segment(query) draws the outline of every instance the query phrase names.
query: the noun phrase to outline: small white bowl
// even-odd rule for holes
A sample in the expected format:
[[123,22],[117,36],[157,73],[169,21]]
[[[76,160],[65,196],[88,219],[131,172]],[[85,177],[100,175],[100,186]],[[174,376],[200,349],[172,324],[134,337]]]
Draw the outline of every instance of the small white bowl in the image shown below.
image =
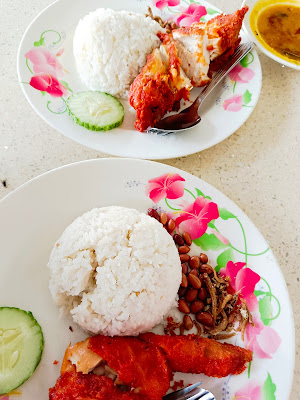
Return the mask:
[[[244,0],[244,1],[242,6],[246,5],[250,8],[246,15],[243,24],[243,28],[250,40],[254,42],[262,52],[272,59],[283,65],[290,67],[297,70],[300,70],[300,62],[288,61],[278,56],[271,52],[258,40],[256,36],[253,32],[250,26],[250,16],[252,11],[255,4],[265,0]],[[288,4],[292,5],[298,2],[300,7],[300,0],[293,0],[291,1],[285,0],[272,1],[272,5],[275,5],[277,3],[284,4]]]

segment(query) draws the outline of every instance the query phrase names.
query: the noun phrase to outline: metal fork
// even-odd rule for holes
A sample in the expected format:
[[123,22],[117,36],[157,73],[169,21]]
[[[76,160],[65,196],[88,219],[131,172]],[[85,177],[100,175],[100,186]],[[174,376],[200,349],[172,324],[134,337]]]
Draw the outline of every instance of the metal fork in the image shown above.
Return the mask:
[[196,99],[193,104],[179,113],[163,119],[156,124],[155,127],[148,127],[147,132],[163,136],[179,131],[187,130],[198,124],[201,120],[199,113],[199,108],[203,102],[212,91],[234,67],[254,48],[254,42],[248,42],[239,45],[232,56],[228,60],[224,67],[215,74],[209,84],[204,89]]
[[203,382],[200,382],[177,391],[163,397],[163,400],[212,400],[216,400],[213,394],[207,390],[199,387],[202,383]]

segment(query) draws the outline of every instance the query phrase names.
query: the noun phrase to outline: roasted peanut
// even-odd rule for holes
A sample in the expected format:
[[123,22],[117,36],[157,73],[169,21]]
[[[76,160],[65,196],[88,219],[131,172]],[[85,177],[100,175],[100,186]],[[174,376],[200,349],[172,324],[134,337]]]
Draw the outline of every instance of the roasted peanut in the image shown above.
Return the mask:
[[190,309],[193,314],[196,314],[203,310],[204,307],[204,303],[200,300],[195,300],[192,304],[191,302]]
[[185,254],[189,253],[190,249],[190,247],[183,245],[185,246],[180,246],[178,249],[179,254]]
[[193,328],[193,324],[194,325],[192,320],[190,316],[188,315],[184,315],[183,321],[184,327],[186,330],[190,330]]
[[186,232],[184,232],[183,235],[182,235],[185,242],[188,246],[191,246],[192,242],[191,236]]
[[179,298],[184,297],[186,292],[187,292],[187,288],[181,286],[178,291],[178,294]]
[[189,288],[191,289],[188,289],[185,295],[185,300],[190,303],[194,301],[197,298],[198,294],[198,290],[193,288]]
[[158,220],[159,221],[160,221],[160,217],[158,213],[155,209],[151,208],[148,209],[148,214],[149,216],[154,218]]
[[180,246],[184,245],[184,241],[181,235],[177,234],[175,234],[173,238],[174,242],[179,246]]
[[188,262],[190,258],[191,257],[187,254],[181,254],[179,255],[180,257],[181,262]]
[[189,274],[190,274],[194,275],[198,277],[198,270],[196,269],[192,269]]
[[201,262],[201,263],[206,264],[208,262],[208,258],[206,254],[202,253],[201,253],[199,257]]
[[196,316],[196,320],[203,325],[207,327],[212,327],[213,325],[213,319],[212,315],[208,312],[198,312]]
[[182,279],[181,286],[185,288],[188,287],[188,281],[187,277],[183,272],[182,274]]
[[167,228],[169,232],[169,233],[173,232],[176,226],[176,224],[174,220],[172,219],[170,219],[167,224]]
[[182,269],[182,273],[187,274],[188,272],[188,268],[187,264],[183,263],[181,265]]
[[193,274],[190,273],[188,276],[188,281],[191,285],[192,287],[196,289],[200,289],[202,284],[201,283],[201,282],[198,277]]
[[202,264],[200,267],[200,272],[203,273],[207,273],[208,275],[212,273],[213,273],[213,269],[210,265],[206,264]]
[[162,213],[160,216],[160,222],[164,225],[166,225],[168,221],[168,217],[166,213]]
[[190,313],[190,309],[188,305],[184,299],[180,299],[178,302],[178,307],[179,311],[183,313],[188,314]]
[[189,261],[189,266],[192,268],[196,269],[200,267],[200,260],[198,256],[192,256]]
[[207,296],[207,290],[205,288],[201,287],[200,291],[199,289],[198,298],[201,300],[205,300]]

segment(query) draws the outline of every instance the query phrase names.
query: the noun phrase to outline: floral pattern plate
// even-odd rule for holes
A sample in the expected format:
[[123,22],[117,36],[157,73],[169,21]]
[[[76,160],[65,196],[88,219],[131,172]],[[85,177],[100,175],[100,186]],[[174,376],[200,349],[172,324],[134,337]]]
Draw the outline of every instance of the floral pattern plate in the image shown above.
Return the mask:
[[[101,159],[72,164],[49,172],[25,184],[0,202],[0,250],[1,258],[0,279],[1,285],[0,304],[31,310],[41,325],[45,335],[45,348],[41,362],[33,376],[16,391],[1,399],[12,400],[19,396],[21,400],[48,399],[48,387],[53,386],[59,374],[62,357],[68,344],[81,340],[87,336],[67,317],[62,317],[53,302],[48,289],[49,274],[46,266],[53,245],[63,231],[76,217],[95,207],[118,205],[135,208],[145,213],[150,206],[165,211],[176,218],[177,230],[187,230],[194,239],[192,249],[196,255],[203,251],[208,255],[210,264],[230,276],[233,289],[240,291],[253,315],[255,326],[247,328],[244,343],[239,334],[230,339],[231,343],[250,348],[253,352],[253,362],[241,376],[230,376],[224,379],[210,378],[205,376],[176,374],[175,379],[185,385],[202,380],[203,386],[212,391],[218,400],[288,400],[292,380],[294,360],[294,327],[291,306],[285,282],[279,267],[265,240],[245,214],[230,200],[211,186],[198,178],[182,171],[162,164],[139,160],[119,159]],[[178,311],[174,310],[170,313],[175,317]]]
[[[92,132],[76,124],[69,116],[65,101],[67,97],[74,93],[86,90],[77,73],[72,48],[73,35],[79,19],[88,13],[100,7],[107,7],[118,10],[123,9],[145,13],[148,6],[152,6],[153,12],[166,18],[171,18],[181,25],[187,25],[200,20],[205,21],[217,15],[220,11],[205,1],[183,0],[128,0],[121,2],[117,0],[66,0],[55,2],[47,8],[34,20],[25,33],[20,45],[18,55],[18,75],[24,94],[37,113],[48,123],[66,136],[84,145],[109,154],[134,158],[155,159],[172,158],[191,154],[208,148],[222,141],[238,129],[248,119],[258,100],[261,88],[262,73],[257,53],[254,51],[246,57],[212,94],[205,102],[201,110],[202,121],[197,127],[185,132],[162,137],[146,133],[142,134],[134,129],[135,112],[129,105],[127,100],[122,101],[125,108],[125,119],[121,127],[108,132]],[[200,89],[193,89],[191,99],[195,98]],[[242,33],[243,40],[247,40],[245,34]]]

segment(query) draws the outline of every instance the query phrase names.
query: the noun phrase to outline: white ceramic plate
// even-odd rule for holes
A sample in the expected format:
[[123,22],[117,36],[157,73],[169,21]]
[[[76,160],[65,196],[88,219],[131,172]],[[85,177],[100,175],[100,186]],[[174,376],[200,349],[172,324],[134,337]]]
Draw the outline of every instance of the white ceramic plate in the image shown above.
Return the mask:
[[[255,51],[240,65],[231,79],[227,77],[204,104],[201,111],[202,121],[198,126],[189,131],[162,138],[152,134],[142,134],[134,129],[135,113],[126,100],[123,102],[126,114],[125,119],[121,127],[108,132],[91,132],[73,122],[68,114],[64,100],[73,92],[79,92],[87,89],[80,80],[76,70],[72,49],[73,34],[80,18],[100,7],[108,7],[118,10],[124,9],[132,11],[145,13],[149,5],[153,6],[152,0],[128,0],[122,2],[118,0],[66,0],[55,2],[47,8],[34,20],[25,33],[20,45],[18,55],[18,74],[24,94],[34,109],[46,122],[66,136],[84,145],[109,154],[134,158],[155,159],[172,158],[191,154],[208,148],[222,141],[238,129],[249,117],[259,98],[262,77],[259,59]],[[178,6],[163,8],[162,13],[165,18],[172,16],[177,19],[183,13],[191,14],[186,23],[191,23],[202,15],[205,21],[218,13],[215,7],[201,0],[202,6],[190,0],[182,0]],[[38,90],[30,86],[31,79],[38,79]],[[34,78],[33,75],[43,75],[45,79]],[[154,11],[158,14],[160,9],[153,7]],[[34,64],[30,59],[40,60]],[[194,90],[193,97],[199,91]],[[160,2],[167,6],[168,2]],[[63,97],[53,97],[54,94]]]
[[[205,387],[213,392],[218,400],[246,399],[257,400],[288,400],[293,375],[294,357],[294,329],[292,312],[286,285],[279,267],[265,240],[245,214],[230,200],[207,183],[180,170],[164,165],[147,161],[122,159],[100,159],[73,164],[49,172],[25,184],[0,202],[0,279],[1,285],[0,306],[13,306],[32,311],[42,327],[45,337],[45,347],[41,362],[33,376],[19,390],[3,399],[11,400],[18,394],[22,400],[47,400],[48,388],[53,386],[58,376],[64,352],[69,343],[83,339],[85,335],[69,318],[61,317],[51,298],[48,288],[49,273],[46,267],[52,246],[63,231],[74,219],[91,208],[112,205],[132,207],[144,212],[154,206],[169,213],[187,207],[197,199],[201,201],[202,218],[198,218],[197,240],[193,246],[195,254],[203,250],[208,254],[210,265],[225,267],[228,261],[247,262],[248,267],[239,271],[238,279],[231,281],[237,291],[241,289],[248,305],[248,296],[253,295],[253,279],[259,280],[255,287],[253,315],[256,326],[248,331],[244,343],[238,334],[231,342],[254,350],[254,358],[250,368],[239,376],[230,376],[224,379],[210,378],[205,376],[187,375],[183,377],[185,384],[203,380]],[[152,178],[156,178],[156,184],[149,184],[150,196],[154,194],[157,187],[162,189],[160,201],[155,205],[146,193],[146,186]],[[212,215],[209,206],[203,211],[203,203],[209,203],[210,199],[217,204],[219,217],[211,222]],[[184,227],[188,231],[197,225],[193,224]],[[69,326],[73,327],[74,332],[69,331]],[[180,380],[181,376],[176,375],[176,380]],[[53,366],[55,360],[60,362]]]
[[[249,8],[249,10],[245,17],[243,24],[243,27],[249,38],[252,41],[259,47],[259,49],[269,57],[274,60],[281,64],[297,70],[300,70],[300,64],[295,61],[295,62],[291,61],[291,62],[288,61],[283,59],[275,54],[271,52],[265,47],[262,44],[259,40],[257,40],[256,36],[253,32],[250,25],[250,16],[254,6],[260,0],[245,0],[244,2]],[[283,3],[290,4],[292,3],[287,0],[281,0],[277,3]],[[266,0],[266,6],[267,6],[271,5]],[[277,1],[271,1],[269,2],[275,4],[276,2]],[[299,3],[300,5],[300,1],[298,1]]]

